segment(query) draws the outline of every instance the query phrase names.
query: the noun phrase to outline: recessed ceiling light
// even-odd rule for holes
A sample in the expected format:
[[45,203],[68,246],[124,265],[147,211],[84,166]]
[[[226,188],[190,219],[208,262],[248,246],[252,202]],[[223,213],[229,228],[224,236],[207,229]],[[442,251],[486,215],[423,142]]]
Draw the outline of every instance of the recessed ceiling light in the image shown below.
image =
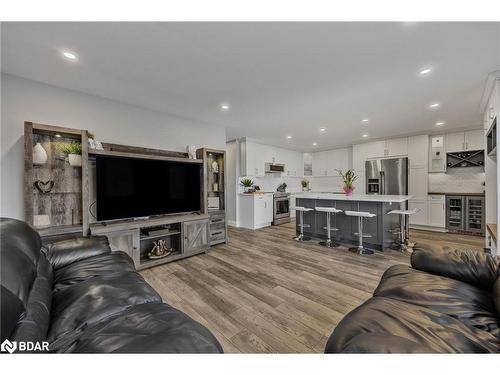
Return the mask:
[[226,112],[230,110],[230,105],[226,103],[220,105],[220,110]]
[[288,139],[292,139],[292,136],[291,135],[287,135],[286,139],[287,138]]
[[364,138],[368,137],[368,134],[363,134],[362,137]]
[[317,146],[318,145],[317,142],[312,143],[313,146]]
[[320,132],[325,132],[326,130],[326,128],[324,127],[322,127],[320,128],[319,129]]
[[61,138],[61,135],[59,134],[55,134],[56,139],[57,138]]
[[369,121],[369,119],[365,118],[366,119],[362,119],[361,122],[366,123],[370,122]]
[[445,125],[445,122],[443,121],[439,121],[438,123],[437,121],[435,125],[437,126],[441,126]]
[[430,103],[429,108],[434,109],[439,107],[440,105],[440,103],[436,102],[431,104]]
[[63,51],[63,53],[62,53],[65,58],[71,60],[75,60],[77,59],[77,55],[71,52],[67,51]]
[[432,69],[430,68],[424,68],[420,70],[419,73],[419,74],[423,76],[428,74],[432,72]]

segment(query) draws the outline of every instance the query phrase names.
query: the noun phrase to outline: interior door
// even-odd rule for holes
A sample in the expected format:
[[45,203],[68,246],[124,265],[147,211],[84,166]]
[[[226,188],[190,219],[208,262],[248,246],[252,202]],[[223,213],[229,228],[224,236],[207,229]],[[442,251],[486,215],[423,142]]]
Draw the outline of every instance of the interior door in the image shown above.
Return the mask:
[[207,250],[209,247],[209,219],[201,219],[199,220],[188,221],[183,223],[183,254],[189,254]]

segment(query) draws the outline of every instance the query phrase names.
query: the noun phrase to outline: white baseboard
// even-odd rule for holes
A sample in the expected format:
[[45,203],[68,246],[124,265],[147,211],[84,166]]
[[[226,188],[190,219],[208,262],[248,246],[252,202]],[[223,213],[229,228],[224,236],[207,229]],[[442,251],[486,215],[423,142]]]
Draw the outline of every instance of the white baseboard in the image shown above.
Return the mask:
[[236,227],[238,228],[240,226],[238,222],[237,221],[229,220],[227,222],[228,226]]

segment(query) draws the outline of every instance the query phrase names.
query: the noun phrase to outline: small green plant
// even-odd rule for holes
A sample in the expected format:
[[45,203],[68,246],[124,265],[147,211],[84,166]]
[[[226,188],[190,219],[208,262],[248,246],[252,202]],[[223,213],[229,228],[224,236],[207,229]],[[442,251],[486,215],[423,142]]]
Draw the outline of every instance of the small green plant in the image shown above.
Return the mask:
[[253,186],[254,184],[253,180],[248,178],[243,178],[240,182],[240,184],[244,187],[249,188]]
[[60,145],[59,149],[62,153],[67,155],[74,154],[81,155],[81,144],[78,142],[73,142],[69,143],[65,143]]
[[343,174],[342,170],[337,170],[337,171],[342,178],[344,183],[345,187],[350,188],[350,189],[353,188],[354,181],[359,177],[355,175],[354,170],[350,169],[344,173]]

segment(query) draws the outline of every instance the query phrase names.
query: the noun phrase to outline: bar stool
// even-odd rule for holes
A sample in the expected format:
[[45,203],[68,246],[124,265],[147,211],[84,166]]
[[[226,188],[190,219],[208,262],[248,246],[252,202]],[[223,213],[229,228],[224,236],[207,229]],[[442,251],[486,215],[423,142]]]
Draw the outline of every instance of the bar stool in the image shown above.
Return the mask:
[[342,210],[337,209],[334,207],[316,207],[315,210],[321,212],[326,212],[327,223],[326,227],[322,228],[327,231],[327,239],[328,240],[319,242],[319,245],[331,248],[340,246],[339,244],[335,242],[335,237],[333,241],[332,242],[331,235],[331,231],[337,232],[339,229],[330,225],[331,221],[331,214],[335,215],[342,212]]
[[416,208],[415,208],[411,210],[391,210],[386,214],[400,215],[400,227],[398,232],[399,236],[399,244],[396,243],[394,247],[390,247],[396,250],[404,251],[408,250],[408,247],[414,247],[409,245],[409,216],[414,214],[420,211]]
[[304,212],[314,211],[313,210],[315,209],[299,206],[295,206],[297,207],[291,208],[299,212],[299,220],[298,225],[300,229],[300,233],[298,236],[294,237],[294,240],[299,241],[309,241],[311,237],[308,237],[304,236],[303,228],[308,228],[311,226],[308,224],[304,224]]
[[358,232],[353,234],[358,235],[359,242],[358,247],[353,247],[349,248],[349,251],[357,253],[361,255],[369,255],[374,253],[374,251],[369,249],[365,249],[363,246],[363,238],[373,237],[369,234],[363,234],[363,218],[369,218],[374,217],[377,215],[369,212],[357,211],[347,211],[346,209],[345,214],[348,216],[353,216],[358,217]]

